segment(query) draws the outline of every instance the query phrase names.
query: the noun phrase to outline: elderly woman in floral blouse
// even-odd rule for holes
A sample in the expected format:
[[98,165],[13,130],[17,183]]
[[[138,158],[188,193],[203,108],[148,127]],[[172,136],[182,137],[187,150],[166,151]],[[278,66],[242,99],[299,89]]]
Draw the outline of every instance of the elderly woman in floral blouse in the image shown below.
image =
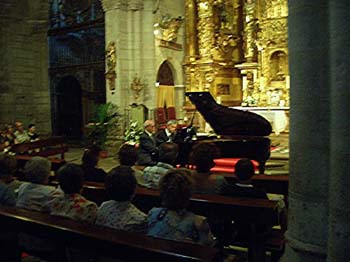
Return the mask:
[[118,166],[110,171],[106,178],[105,185],[107,195],[109,196],[111,200],[102,203],[97,212],[96,224],[116,229],[143,233],[147,231],[147,216],[133,205],[131,201],[134,195],[137,183],[132,168],[128,166]]
[[190,176],[190,171],[185,169],[173,169],[164,176],[161,179],[159,183],[160,196],[162,201],[162,207],[156,207],[151,209],[148,215],[148,235],[161,238],[170,239],[178,241],[191,242],[204,245],[213,245],[214,243],[213,236],[205,217],[197,215],[186,210],[193,191],[193,182]]
[[89,201],[84,198],[80,193],[81,192],[84,180],[84,175],[83,171],[79,165],[70,163],[65,165],[58,170],[58,174],[59,184],[65,195],[54,199],[51,203],[51,215],[55,215],[70,218],[74,220],[86,222],[90,223],[94,223],[96,218],[97,206],[94,202]]

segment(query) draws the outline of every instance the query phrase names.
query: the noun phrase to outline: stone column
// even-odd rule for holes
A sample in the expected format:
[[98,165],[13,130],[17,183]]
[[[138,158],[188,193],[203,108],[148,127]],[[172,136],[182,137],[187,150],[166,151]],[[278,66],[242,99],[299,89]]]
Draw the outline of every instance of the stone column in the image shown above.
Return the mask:
[[126,20],[125,17],[125,11],[127,7],[125,1],[121,0],[102,0],[103,8],[105,12],[105,42],[106,48],[110,42],[114,42],[116,50],[116,71],[115,90],[112,91],[110,90],[108,81],[106,79],[106,95],[107,101],[112,102],[118,105],[121,105],[123,100],[122,90],[121,88],[123,84],[121,74],[122,76],[122,63],[120,63],[121,58],[120,57],[122,47],[124,43],[122,37],[127,29],[125,25]]
[[307,0],[301,1],[289,0],[289,18],[288,22],[291,86],[290,135],[290,168],[288,229],[286,237],[288,241],[282,261],[295,262],[301,261],[306,262],[326,261],[327,240],[328,202],[329,158],[329,140],[330,102],[328,44],[329,40],[328,23],[328,0],[311,1]]
[[330,128],[331,132],[330,143],[330,150],[331,154],[330,161],[330,166],[331,170],[330,174],[329,207],[328,254],[327,261],[349,261],[350,257],[350,250],[349,246],[350,240],[350,207],[349,203],[350,195],[350,119],[350,109],[349,105],[350,101],[350,92],[349,88],[350,78],[350,52],[349,48],[350,42],[350,29],[346,21],[350,21],[350,2],[347,0],[338,0],[336,1],[330,1],[329,9],[330,23],[330,56],[331,82],[330,84],[332,89],[331,94],[331,123]]

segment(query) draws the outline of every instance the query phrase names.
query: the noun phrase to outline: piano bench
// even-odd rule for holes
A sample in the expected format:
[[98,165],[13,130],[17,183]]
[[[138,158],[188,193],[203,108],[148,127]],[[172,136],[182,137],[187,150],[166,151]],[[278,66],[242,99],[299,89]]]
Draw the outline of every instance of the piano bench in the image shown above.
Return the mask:
[[[232,173],[235,171],[235,167],[236,163],[242,158],[220,158],[218,159],[214,159],[215,165],[211,170],[213,172],[219,172]],[[254,170],[258,170],[259,165],[257,161],[253,160],[251,160],[254,166]]]

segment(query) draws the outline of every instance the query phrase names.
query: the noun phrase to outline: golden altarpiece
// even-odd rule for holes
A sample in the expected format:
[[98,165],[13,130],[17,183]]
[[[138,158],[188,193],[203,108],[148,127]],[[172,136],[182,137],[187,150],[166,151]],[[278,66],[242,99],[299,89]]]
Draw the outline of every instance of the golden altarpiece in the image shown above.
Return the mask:
[[[287,29],[288,4],[287,0],[185,0],[186,32],[186,45],[184,66],[186,82],[186,91],[209,91],[217,102],[227,106],[282,107],[289,107],[289,83]],[[188,117],[193,108],[187,101],[185,108]]]

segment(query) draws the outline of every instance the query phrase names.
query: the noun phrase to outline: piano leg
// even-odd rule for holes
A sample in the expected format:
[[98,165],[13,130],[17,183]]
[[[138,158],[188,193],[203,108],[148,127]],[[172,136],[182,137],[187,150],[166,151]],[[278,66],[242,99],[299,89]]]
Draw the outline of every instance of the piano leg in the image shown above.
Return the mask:
[[260,160],[259,162],[258,160],[259,166],[259,175],[263,175],[265,171],[265,167],[266,161],[264,160]]

